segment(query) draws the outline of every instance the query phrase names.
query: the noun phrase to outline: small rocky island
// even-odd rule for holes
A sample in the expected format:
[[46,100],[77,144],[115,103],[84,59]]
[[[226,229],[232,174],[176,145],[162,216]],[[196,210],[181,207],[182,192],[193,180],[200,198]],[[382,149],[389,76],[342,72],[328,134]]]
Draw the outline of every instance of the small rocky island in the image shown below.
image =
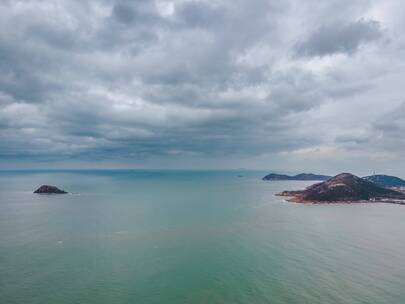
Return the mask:
[[67,194],[68,192],[61,190],[58,188],[54,186],[46,185],[42,185],[35,191],[34,192],[34,193],[39,194]]
[[288,201],[300,203],[344,203],[367,202],[381,202],[401,204],[405,204],[405,193],[390,189],[384,188],[374,183],[349,173],[342,173],[323,182],[312,185],[303,190],[293,191],[284,191],[277,195],[289,197]]
[[292,176],[281,174],[279,174],[271,173],[262,178],[262,180],[271,181],[282,181],[286,180],[307,181],[323,181],[328,179],[332,177],[332,176],[321,175],[310,173],[303,173]]

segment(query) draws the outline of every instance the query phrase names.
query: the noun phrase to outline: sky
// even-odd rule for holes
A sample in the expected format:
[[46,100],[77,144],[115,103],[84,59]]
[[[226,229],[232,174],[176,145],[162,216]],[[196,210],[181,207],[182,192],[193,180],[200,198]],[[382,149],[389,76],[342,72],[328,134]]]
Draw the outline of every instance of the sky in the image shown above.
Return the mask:
[[177,0],[96,0],[1,0],[0,5],[0,169],[53,168],[144,168],[227,169],[242,168],[332,174],[347,171],[358,174],[379,173],[394,174],[405,177],[405,22],[405,2],[398,0],[306,0]]

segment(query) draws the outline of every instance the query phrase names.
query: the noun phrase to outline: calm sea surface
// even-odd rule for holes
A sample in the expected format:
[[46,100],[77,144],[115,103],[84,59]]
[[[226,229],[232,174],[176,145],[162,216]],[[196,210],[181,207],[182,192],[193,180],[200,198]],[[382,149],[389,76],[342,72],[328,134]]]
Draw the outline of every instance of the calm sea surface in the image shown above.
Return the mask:
[[[109,303],[292,303],[351,303],[405,303],[405,206],[382,204],[340,205],[303,205],[288,203],[273,195],[282,190],[306,187],[308,182],[265,182],[260,179],[265,172],[243,172],[244,177],[236,177],[241,172],[153,171],[112,171],[0,172],[0,303],[58,303]],[[52,184],[73,193],[69,195],[36,195],[31,192],[41,184]]]

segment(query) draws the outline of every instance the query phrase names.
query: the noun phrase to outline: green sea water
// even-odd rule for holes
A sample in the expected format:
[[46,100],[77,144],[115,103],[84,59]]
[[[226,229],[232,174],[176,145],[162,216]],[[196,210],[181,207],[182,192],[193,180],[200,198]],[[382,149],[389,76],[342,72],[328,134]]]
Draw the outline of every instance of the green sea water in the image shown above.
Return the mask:
[[[39,303],[92,303],[96,304],[133,303],[323,303],[405,303],[405,206],[384,204],[334,205],[304,205],[288,203],[273,194],[284,190],[302,188],[311,183],[305,182],[265,182],[260,179],[267,172],[207,171],[48,171],[0,172],[0,303]],[[31,192],[42,184],[53,184],[72,193],[68,195],[36,195]]]

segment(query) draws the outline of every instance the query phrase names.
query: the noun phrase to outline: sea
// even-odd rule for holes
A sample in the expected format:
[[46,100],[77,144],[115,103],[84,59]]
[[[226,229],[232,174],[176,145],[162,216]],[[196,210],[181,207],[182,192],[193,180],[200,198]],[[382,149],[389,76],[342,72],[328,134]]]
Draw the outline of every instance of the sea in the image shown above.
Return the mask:
[[[260,179],[268,172],[241,170],[216,171],[145,170],[34,170],[30,171],[0,171],[0,304],[84,303],[88,304],[157,303],[225,304],[230,303],[285,303],[292,304],[364,303],[405,304],[405,206],[385,204],[341,204],[313,205],[290,203],[275,194],[283,190],[302,189],[312,182],[290,181],[267,182]],[[32,192],[42,184],[52,184],[71,193],[64,195],[39,195]]]

